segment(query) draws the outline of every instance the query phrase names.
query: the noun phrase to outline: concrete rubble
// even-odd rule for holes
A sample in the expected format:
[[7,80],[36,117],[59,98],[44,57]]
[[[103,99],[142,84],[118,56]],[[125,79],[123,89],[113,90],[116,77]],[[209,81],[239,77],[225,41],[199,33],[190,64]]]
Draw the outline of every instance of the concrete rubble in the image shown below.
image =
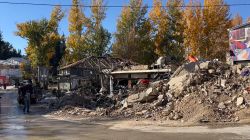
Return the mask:
[[104,95],[99,95],[92,93],[86,93],[83,89],[75,92],[74,94],[66,95],[59,99],[57,107],[61,109],[54,114],[62,114],[64,109],[69,114],[86,116],[90,117],[95,116],[103,116],[115,118],[139,119],[164,120],[178,120],[182,122],[204,123],[213,122],[236,122],[245,118],[249,107],[248,101],[250,98],[249,90],[250,84],[250,79],[248,76],[242,75],[238,69],[234,67],[218,61],[204,61],[206,62],[188,63],[184,64],[177,69],[172,75],[169,80],[165,81],[162,80],[150,83],[150,86],[142,91],[134,91],[131,93],[125,95],[117,94],[111,98]]

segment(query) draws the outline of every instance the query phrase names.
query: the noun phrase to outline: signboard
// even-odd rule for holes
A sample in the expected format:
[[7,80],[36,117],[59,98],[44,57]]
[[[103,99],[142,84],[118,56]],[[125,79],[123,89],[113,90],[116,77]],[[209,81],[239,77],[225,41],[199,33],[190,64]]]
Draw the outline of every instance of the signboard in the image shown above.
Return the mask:
[[230,38],[229,40],[230,44],[230,51],[232,52],[233,56],[232,55],[233,61],[235,61],[250,60],[250,28],[241,28],[243,29],[239,29],[231,31],[230,32],[229,36]]

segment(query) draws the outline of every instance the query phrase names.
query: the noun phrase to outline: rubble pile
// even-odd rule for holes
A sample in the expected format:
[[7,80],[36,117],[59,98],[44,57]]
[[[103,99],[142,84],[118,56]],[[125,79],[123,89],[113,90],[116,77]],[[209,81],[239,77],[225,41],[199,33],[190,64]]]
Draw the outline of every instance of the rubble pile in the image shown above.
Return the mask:
[[125,118],[150,118],[154,120],[181,120],[185,122],[230,122],[239,121],[240,117],[235,114],[240,111],[248,108],[248,99],[250,99],[247,89],[250,83],[250,79],[247,77],[241,77],[237,68],[231,67],[228,65],[218,61],[208,61],[206,62],[184,64],[177,69],[168,82],[161,81],[142,92],[134,94],[129,96],[121,102],[122,107],[116,111],[112,112],[112,116],[119,116]]
[[[95,116],[103,116],[115,118],[140,119],[165,120],[180,120],[183,122],[202,123],[213,122],[236,122],[247,117],[250,114],[248,102],[250,98],[250,80],[248,77],[248,68],[239,69],[239,67],[230,66],[224,63],[217,61],[205,61],[207,62],[188,63],[181,66],[177,69],[168,81],[161,80],[156,82],[151,83],[149,87],[144,90],[131,93],[125,97],[118,94],[111,98],[101,95],[85,94],[83,90],[77,93],[82,93],[81,98],[77,97],[79,101],[81,108],[74,108],[67,106],[68,104],[61,102],[61,107],[64,103],[64,109],[69,114],[86,116],[90,117]],[[71,98],[74,94],[69,97],[65,96],[62,98]],[[64,99],[63,101],[68,101]]]

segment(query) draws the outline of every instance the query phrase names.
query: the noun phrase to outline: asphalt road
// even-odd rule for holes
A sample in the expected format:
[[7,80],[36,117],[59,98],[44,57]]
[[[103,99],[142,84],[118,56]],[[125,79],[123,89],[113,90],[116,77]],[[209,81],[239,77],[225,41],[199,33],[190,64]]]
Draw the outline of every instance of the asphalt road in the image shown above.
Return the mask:
[[[22,107],[17,104],[16,99],[17,94],[13,91],[9,91],[7,92],[1,92],[0,95],[2,97],[0,100],[0,139],[3,140],[189,140],[234,140],[247,139],[249,135],[242,135],[239,133],[227,131],[217,133],[216,129],[213,131],[208,131],[204,130],[200,132],[199,129],[190,127],[191,128],[171,128],[154,130],[149,128],[147,130],[133,129],[117,129],[107,125],[90,123],[81,121],[77,122],[61,121],[48,119],[42,116],[45,114],[43,106],[39,105],[32,105],[30,114],[23,114]],[[238,131],[242,131],[239,127]]]

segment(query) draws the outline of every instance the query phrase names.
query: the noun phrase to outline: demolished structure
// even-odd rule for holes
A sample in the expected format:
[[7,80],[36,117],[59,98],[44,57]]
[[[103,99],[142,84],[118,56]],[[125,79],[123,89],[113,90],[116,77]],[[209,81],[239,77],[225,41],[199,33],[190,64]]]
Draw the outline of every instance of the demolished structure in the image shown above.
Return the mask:
[[109,75],[113,69],[121,67],[128,67],[137,64],[132,62],[123,60],[118,58],[114,58],[108,55],[103,57],[98,57],[92,56],[74,63],[60,68],[59,71],[59,88],[61,89],[72,90],[77,89],[83,86],[93,86],[97,88],[95,89],[99,89],[97,92],[101,89],[105,91],[109,90],[110,77]]
[[80,88],[83,86],[91,87],[97,87],[95,93],[99,92],[105,92],[109,91],[112,96],[115,91],[118,92],[116,87],[122,85],[128,88],[132,88],[132,81],[137,82],[141,79],[155,79],[153,80],[162,79],[164,76],[168,79],[170,75],[171,69],[170,67],[164,65],[156,64],[157,68],[151,67],[147,65],[140,65],[134,62],[122,59],[112,57],[108,55],[103,57],[98,57],[92,56],[74,63],[60,68],[59,73],[59,89],[74,90]]
[[[250,75],[250,71],[247,67],[243,68],[228,65],[218,61],[206,61],[204,62],[195,62],[183,64],[173,73],[169,79],[162,79],[154,82],[150,82],[148,86],[141,90],[132,90],[126,94],[116,94],[111,98],[107,96],[97,96],[93,94],[83,94],[81,101],[78,96],[72,99],[79,99],[77,107],[74,105],[66,103],[66,97],[69,101],[75,95],[61,98],[59,102],[64,104],[59,105],[60,111],[54,112],[57,115],[78,115],[82,117],[100,117],[123,118],[141,120],[139,119],[162,120],[179,120],[184,123],[191,124],[212,122],[237,122],[248,118],[250,111],[249,107],[250,93],[249,95],[250,80],[248,76]],[[79,93],[83,93],[83,91],[78,91]]]
[[[230,56],[227,57],[233,61],[230,64],[242,63],[238,65],[231,65],[217,60],[207,61],[192,61],[179,65],[171,59],[161,57],[155,63],[150,66],[146,65],[141,65],[119,59],[114,59],[117,61],[110,61],[115,58],[109,57],[91,57],[60,69],[62,77],[69,79],[73,85],[73,80],[84,76],[77,74],[72,74],[80,71],[91,70],[84,73],[89,81],[100,82],[98,89],[102,91],[109,88],[111,97],[107,94],[95,94],[100,91],[90,92],[83,88],[79,88],[71,94],[66,94],[55,103],[56,108],[60,110],[52,113],[61,116],[74,116],[96,118],[116,118],[142,120],[147,119],[157,121],[163,121],[167,120],[172,121],[176,121],[180,124],[193,125],[198,125],[202,123],[215,123],[226,122],[230,123],[241,122],[249,122],[250,112],[250,69],[245,62],[250,61],[249,47],[247,43],[249,40],[249,34],[248,32],[250,24],[243,24],[245,25],[235,27],[230,30]],[[106,65],[100,64],[103,60]],[[62,78],[61,81],[67,81]]]

